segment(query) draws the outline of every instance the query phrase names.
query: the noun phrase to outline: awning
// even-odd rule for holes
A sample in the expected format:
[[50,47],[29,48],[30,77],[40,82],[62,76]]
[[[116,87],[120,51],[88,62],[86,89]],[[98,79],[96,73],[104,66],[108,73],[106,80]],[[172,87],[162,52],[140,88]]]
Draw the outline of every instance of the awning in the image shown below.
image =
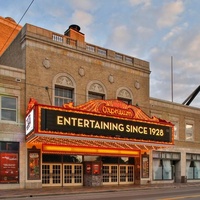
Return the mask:
[[80,137],[73,136],[45,134],[37,133],[39,134],[35,133],[31,135],[31,136],[27,138],[27,143],[32,144],[41,144],[43,153],[53,153],[64,154],[62,153],[71,154],[96,155],[110,155],[114,156],[118,155],[123,156],[139,156],[141,151],[157,150],[158,149],[162,148],[171,147],[172,145],[159,144],[155,143],[136,142],[130,141],[116,140],[108,139]]

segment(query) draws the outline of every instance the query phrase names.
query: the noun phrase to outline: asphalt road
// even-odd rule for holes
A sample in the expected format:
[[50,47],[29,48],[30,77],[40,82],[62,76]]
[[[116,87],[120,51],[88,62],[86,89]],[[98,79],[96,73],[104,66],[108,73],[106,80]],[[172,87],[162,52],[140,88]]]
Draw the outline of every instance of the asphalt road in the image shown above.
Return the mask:
[[200,198],[200,189],[197,187],[189,187],[187,188],[168,188],[156,189],[156,188],[149,190],[136,190],[118,191],[102,192],[82,193],[61,195],[43,196],[31,196],[16,198],[12,198],[12,200],[65,200],[116,200],[181,200],[189,200],[187,199],[194,200],[199,200]]

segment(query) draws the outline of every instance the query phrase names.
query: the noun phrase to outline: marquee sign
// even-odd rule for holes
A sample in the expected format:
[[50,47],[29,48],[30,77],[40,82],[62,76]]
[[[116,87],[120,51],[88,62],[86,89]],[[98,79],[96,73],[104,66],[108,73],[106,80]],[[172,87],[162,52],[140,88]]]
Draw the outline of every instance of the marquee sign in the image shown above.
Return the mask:
[[62,107],[54,107],[50,106],[40,105],[34,106],[39,110],[37,111],[38,115],[37,128],[36,132],[39,133],[73,135],[84,137],[101,137],[112,139],[117,139],[138,141],[153,142],[169,144],[173,144],[173,125],[170,123],[159,119],[155,117],[151,118],[147,115],[139,108],[135,106],[129,105],[117,100],[94,100],[85,104],[75,107],[74,107],[72,103],[66,104]]
[[65,111],[58,111],[49,109],[45,109],[41,108],[41,131],[47,131],[69,133],[77,133],[89,135],[105,136],[110,137],[116,137],[133,139],[146,140],[167,142],[171,142],[171,137],[172,133],[170,127],[157,124],[135,121],[127,120],[123,120],[115,118],[98,116],[87,114],[77,113]]

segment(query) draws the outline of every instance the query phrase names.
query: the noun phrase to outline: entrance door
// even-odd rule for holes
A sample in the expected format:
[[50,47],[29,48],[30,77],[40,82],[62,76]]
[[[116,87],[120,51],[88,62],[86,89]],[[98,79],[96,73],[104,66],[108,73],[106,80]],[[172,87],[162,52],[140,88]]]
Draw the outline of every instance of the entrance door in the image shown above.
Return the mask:
[[82,164],[64,164],[63,167],[63,185],[65,186],[69,185],[72,186],[78,185],[76,186],[80,185],[80,187],[83,183],[83,169]]
[[127,184],[134,183],[134,166],[132,165],[112,165],[104,164],[103,167],[103,185],[114,184]]
[[103,173],[103,183],[104,185],[109,184],[118,184],[118,165],[105,165],[104,163],[102,171]]
[[134,182],[134,166],[132,165],[119,165],[119,184],[129,184]]
[[46,186],[60,186],[62,185],[61,172],[61,164],[43,164],[42,167],[42,184]]

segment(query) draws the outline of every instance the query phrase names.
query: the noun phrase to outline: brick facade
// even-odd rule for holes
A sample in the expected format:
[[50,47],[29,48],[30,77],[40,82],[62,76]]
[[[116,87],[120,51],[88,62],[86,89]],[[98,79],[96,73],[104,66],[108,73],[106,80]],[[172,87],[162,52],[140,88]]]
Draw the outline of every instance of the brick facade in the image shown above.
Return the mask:
[[[107,49],[86,43],[83,33],[79,32],[76,35],[76,30],[67,30],[67,35],[61,35],[45,29],[28,24],[26,24],[19,33],[18,35],[0,58],[0,74],[3,79],[1,79],[1,94],[12,95],[19,97],[19,119],[16,125],[12,125],[0,122],[2,128],[0,134],[0,140],[19,141],[21,149],[20,152],[20,172],[25,168],[27,155],[22,150],[32,147],[25,143],[24,125],[25,111],[28,105],[30,98],[35,98],[39,104],[54,105],[54,95],[55,85],[61,83],[65,86],[72,86],[74,90],[75,96],[74,101],[76,106],[88,102],[88,92],[92,84],[96,84],[103,90],[106,99],[116,99],[119,95],[120,91],[128,91],[132,100],[132,105],[138,105],[143,111],[149,115],[154,116],[154,115],[167,121],[177,121],[179,126],[178,135],[175,141],[175,146],[161,150],[164,152],[175,152],[180,153],[181,160],[176,161],[176,166],[178,170],[177,181],[181,181],[181,177],[186,176],[186,166],[185,161],[187,153],[192,154],[200,154],[199,147],[200,138],[198,131],[200,128],[199,122],[200,118],[200,111],[199,109],[157,99],[150,98],[149,93],[150,68],[148,62],[134,57],[129,56]],[[28,181],[23,171],[20,176],[20,187],[41,187],[41,181]],[[185,141],[185,123],[188,121],[194,123],[194,141]],[[150,151],[150,174],[149,178],[141,180],[142,185],[148,182],[157,182],[152,179],[153,173],[153,152]],[[41,148],[41,144],[36,144],[36,148]],[[126,94],[121,93],[124,98]],[[174,179],[168,181],[173,183]],[[16,81],[20,78],[20,82]]]

